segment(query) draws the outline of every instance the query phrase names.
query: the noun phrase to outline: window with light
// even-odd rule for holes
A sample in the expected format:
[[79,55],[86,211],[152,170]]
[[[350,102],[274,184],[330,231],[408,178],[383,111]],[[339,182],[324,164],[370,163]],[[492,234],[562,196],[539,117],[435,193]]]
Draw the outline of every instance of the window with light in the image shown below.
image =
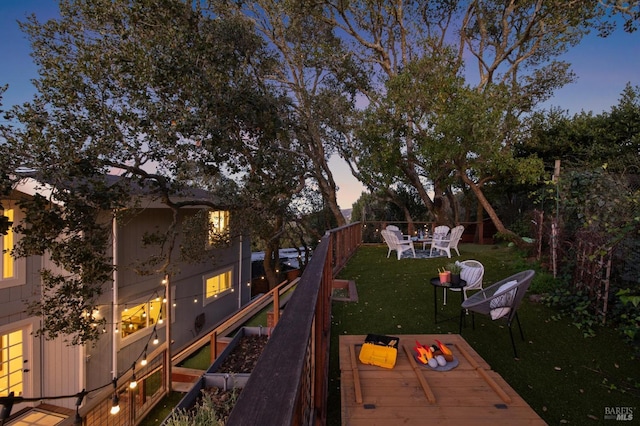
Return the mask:
[[[7,280],[15,278],[15,261],[11,255],[11,251],[14,247],[14,234],[13,230],[10,226],[6,235],[0,235],[2,250],[2,256],[0,261],[2,274],[0,278],[3,280]],[[0,211],[7,218],[9,222],[14,223],[15,210],[11,208]]]
[[7,396],[12,391],[16,397],[22,395],[23,389],[23,371],[24,367],[23,352],[23,330],[17,330],[4,334],[0,334],[0,396]]
[[162,299],[158,297],[150,301],[132,306],[126,306],[121,313],[121,329],[120,333],[122,338],[124,338],[143,330],[152,327],[156,324],[161,325],[164,320],[164,316],[162,304]]
[[228,269],[213,276],[205,277],[204,286],[205,304],[211,302],[221,295],[232,290],[232,269]]
[[19,235],[14,231],[13,227],[21,221],[21,212],[12,201],[3,201],[3,209],[0,209],[0,214],[6,217],[9,222],[14,224],[8,228],[6,235],[0,234],[0,288],[6,288],[25,284],[26,274],[26,262],[24,258],[14,258],[11,253],[18,241]]
[[210,211],[208,219],[209,225],[209,244],[213,245],[221,243],[228,243],[229,239],[229,211]]

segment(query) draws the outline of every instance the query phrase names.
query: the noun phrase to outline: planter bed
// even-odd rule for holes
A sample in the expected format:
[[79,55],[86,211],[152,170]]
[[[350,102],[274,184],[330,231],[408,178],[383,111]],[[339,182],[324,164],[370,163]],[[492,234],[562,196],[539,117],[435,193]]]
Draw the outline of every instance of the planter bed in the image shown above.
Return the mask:
[[[262,351],[268,340],[268,334],[272,330],[264,327],[242,327],[220,355],[182,399],[173,411],[187,411],[198,404],[202,397],[203,393],[207,393],[214,401],[214,406],[220,407],[222,417],[226,417],[229,413],[224,413],[225,409],[230,405],[230,401],[239,394],[239,390],[244,387]],[[162,423],[166,424],[171,414]]]

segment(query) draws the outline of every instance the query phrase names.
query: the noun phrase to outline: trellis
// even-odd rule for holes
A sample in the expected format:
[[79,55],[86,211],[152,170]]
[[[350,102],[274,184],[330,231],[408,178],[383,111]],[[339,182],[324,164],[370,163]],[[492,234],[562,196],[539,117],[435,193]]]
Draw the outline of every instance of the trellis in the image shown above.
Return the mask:
[[576,252],[576,267],[573,276],[573,284],[575,289],[584,291],[588,294],[596,313],[602,317],[602,324],[606,323],[610,285],[610,279],[614,247],[604,247],[600,244],[595,243],[584,234],[577,237],[578,241]]

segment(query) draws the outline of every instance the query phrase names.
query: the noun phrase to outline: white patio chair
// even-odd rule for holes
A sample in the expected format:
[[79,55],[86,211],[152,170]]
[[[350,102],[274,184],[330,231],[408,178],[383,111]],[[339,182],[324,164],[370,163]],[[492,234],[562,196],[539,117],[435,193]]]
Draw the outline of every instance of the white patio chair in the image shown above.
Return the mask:
[[[463,267],[460,274],[461,279],[467,282],[467,284],[463,289],[465,301],[468,297],[467,290],[481,290],[483,281],[484,271],[484,266],[478,260],[466,260],[464,261],[456,261],[455,263]],[[448,288],[448,290],[455,291],[460,291],[460,288]],[[444,305],[446,305],[447,292],[445,290],[444,299]]]
[[430,256],[432,256],[434,248],[438,245],[442,245],[441,241],[446,240],[450,229],[447,225],[441,225],[434,228],[433,234],[431,240],[431,245]]
[[394,232],[397,236],[399,240],[410,240],[412,236],[403,234],[402,233],[398,227],[394,225],[389,225],[386,227],[386,231],[387,230]]
[[394,250],[397,252],[397,257],[400,261],[403,252],[410,250],[413,254],[414,259],[416,256],[413,241],[409,240],[399,239],[395,232],[384,229],[381,233],[388,247],[388,253],[387,257],[389,257],[391,252]]
[[443,251],[447,254],[448,258],[451,258],[451,249],[454,249],[457,253],[459,257],[460,254],[458,248],[458,244],[464,231],[464,226],[460,225],[453,228],[449,234],[444,238],[440,238],[436,240],[434,232],[434,238],[432,243],[430,255],[434,249],[438,250]]

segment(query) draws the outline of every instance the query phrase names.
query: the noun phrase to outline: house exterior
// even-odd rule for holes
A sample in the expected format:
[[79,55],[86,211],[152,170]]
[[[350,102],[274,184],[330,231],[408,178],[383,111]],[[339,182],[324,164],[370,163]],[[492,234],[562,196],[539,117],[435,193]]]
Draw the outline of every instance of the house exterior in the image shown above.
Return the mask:
[[[36,337],[34,332],[40,327],[40,318],[28,315],[25,309],[26,303],[40,297],[40,269],[54,267],[48,256],[34,256],[24,259],[14,259],[9,252],[21,236],[12,230],[0,237],[2,252],[0,266],[0,396],[7,396],[10,392],[27,399],[44,397],[41,402],[75,410],[78,391],[102,388],[130,369],[152,350],[154,343],[163,343],[167,335],[167,326],[170,320],[171,351],[175,354],[251,300],[250,282],[251,264],[250,242],[248,238],[232,237],[224,247],[212,250],[213,259],[191,263],[176,259],[170,275],[153,274],[141,276],[131,267],[133,259],[141,259],[151,253],[142,243],[144,234],[166,228],[172,219],[170,209],[150,198],[145,205],[130,210],[126,220],[118,221],[111,212],[105,212],[105,220],[112,220],[112,255],[115,268],[112,283],[105,283],[98,310],[91,314],[96,318],[106,320],[102,336],[94,345],[69,346],[63,337],[52,340]],[[16,225],[25,216],[16,203],[20,198],[33,196],[36,185],[28,178],[7,197],[2,199],[3,214]],[[223,230],[233,226],[233,212],[222,209],[207,209],[208,217],[215,229]],[[41,401],[28,401],[13,405],[12,415],[25,408],[37,406]],[[199,211],[202,207],[186,209],[181,213],[180,222]],[[181,233],[176,246],[180,246],[185,238]],[[47,399],[71,394],[69,398]],[[240,235],[232,229],[229,235]],[[44,315],[57,315],[54,311]]]

